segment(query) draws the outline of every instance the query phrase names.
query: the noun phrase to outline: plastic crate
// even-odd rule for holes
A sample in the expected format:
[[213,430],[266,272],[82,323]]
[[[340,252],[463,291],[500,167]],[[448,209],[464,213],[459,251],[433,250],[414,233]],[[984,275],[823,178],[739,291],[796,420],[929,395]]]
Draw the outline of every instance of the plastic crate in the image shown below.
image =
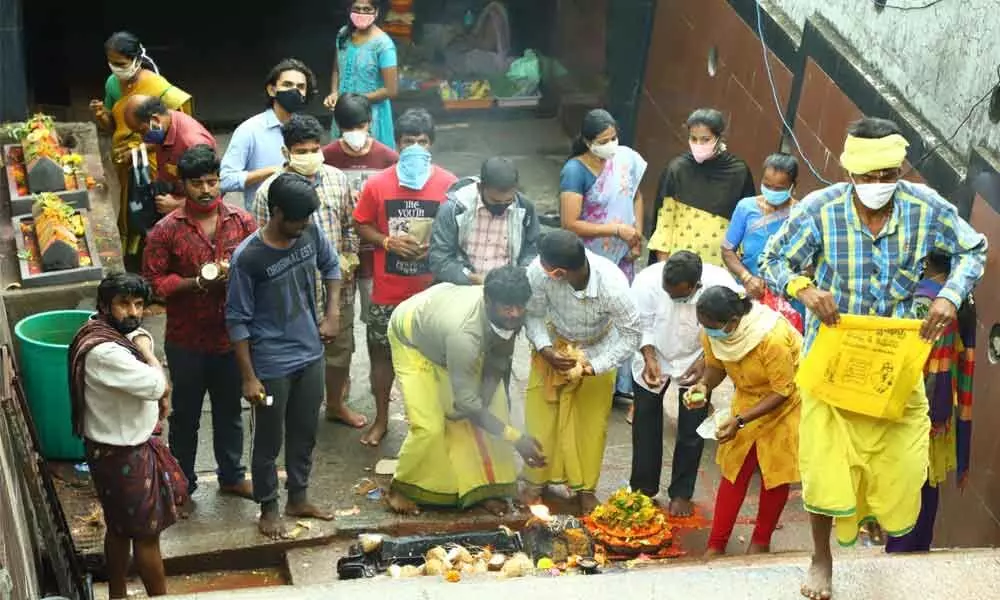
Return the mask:
[[519,96],[504,98],[497,98],[497,106],[500,108],[516,108],[535,107],[539,105],[542,97],[541,95],[536,95],[534,96]]
[[449,100],[442,100],[443,105],[446,110],[477,110],[490,109],[494,104],[494,98],[487,98],[483,99],[471,99]]

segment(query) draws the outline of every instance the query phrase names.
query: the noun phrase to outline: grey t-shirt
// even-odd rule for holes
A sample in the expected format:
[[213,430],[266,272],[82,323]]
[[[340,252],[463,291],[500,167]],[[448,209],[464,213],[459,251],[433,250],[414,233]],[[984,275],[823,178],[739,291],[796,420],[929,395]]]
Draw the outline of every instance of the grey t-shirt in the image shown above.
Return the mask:
[[234,252],[231,262],[225,318],[232,341],[249,340],[254,368],[258,378],[264,380],[279,378],[292,374],[322,357],[323,351],[316,320],[315,280],[317,269],[324,281],[341,279],[338,255],[329,241],[311,222],[298,240],[288,249],[274,248],[263,242],[260,230],[246,238]]

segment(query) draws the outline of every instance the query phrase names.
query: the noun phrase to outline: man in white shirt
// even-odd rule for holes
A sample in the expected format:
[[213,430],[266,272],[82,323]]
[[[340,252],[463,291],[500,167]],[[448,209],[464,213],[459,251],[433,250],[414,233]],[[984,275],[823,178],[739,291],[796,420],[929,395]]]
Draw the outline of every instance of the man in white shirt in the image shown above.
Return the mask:
[[75,434],[84,439],[87,461],[107,527],[104,549],[108,572],[110,598],[126,598],[129,563],[134,549],[135,564],[148,596],[166,595],[166,583],[159,542],[160,533],[176,521],[179,507],[186,500],[187,482],[177,462],[154,433],[169,410],[169,385],[162,368],[155,356],[151,335],[140,327],[144,307],[150,296],[150,287],[142,277],[130,273],[119,273],[107,276],[98,287],[98,313],[83,326],[74,338],[69,350],[72,420]]
[[534,348],[526,398],[526,423],[528,435],[539,441],[547,456],[546,465],[525,468],[523,477],[528,484],[521,499],[526,504],[538,502],[543,486],[550,484],[564,484],[578,493],[581,513],[587,514],[598,504],[595,493],[601,470],[617,367],[637,350],[641,336],[638,313],[630,294],[626,277],[613,262],[586,251],[577,234],[564,230],[556,230],[543,237],[539,244],[540,256],[527,268],[533,296],[528,304],[525,325],[527,336]]
[[738,291],[742,289],[725,269],[702,262],[698,255],[688,251],[680,251],[672,254],[667,261],[654,264],[638,274],[632,283],[632,297],[639,311],[642,335],[639,351],[634,354],[631,371],[635,382],[635,415],[632,428],[633,453],[630,483],[632,488],[652,497],[658,495],[663,459],[663,398],[672,379],[679,385],[678,433],[674,449],[670,489],[670,514],[677,516],[689,516],[693,511],[692,499],[704,444],[696,429],[708,415],[707,399],[698,405],[686,406],[682,399],[688,387],[699,379],[704,369],[704,358],[700,338],[701,328],[696,317],[696,302],[702,290],[715,286],[726,286]]

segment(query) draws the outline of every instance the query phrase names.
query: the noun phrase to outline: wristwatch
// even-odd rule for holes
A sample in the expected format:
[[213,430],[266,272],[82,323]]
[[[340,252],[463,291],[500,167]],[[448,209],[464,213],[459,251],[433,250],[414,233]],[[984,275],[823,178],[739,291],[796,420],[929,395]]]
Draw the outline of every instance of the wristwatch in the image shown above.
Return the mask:
[[741,415],[736,415],[735,419],[737,426],[738,429],[743,429],[746,425],[746,423],[744,419]]

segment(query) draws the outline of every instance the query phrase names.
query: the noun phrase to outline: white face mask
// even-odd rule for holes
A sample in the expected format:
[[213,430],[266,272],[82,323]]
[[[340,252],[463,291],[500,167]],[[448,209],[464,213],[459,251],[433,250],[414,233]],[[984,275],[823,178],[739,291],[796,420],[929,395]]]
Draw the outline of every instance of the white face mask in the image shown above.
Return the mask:
[[137,58],[129,67],[118,67],[110,63],[108,65],[113,75],[119,79],[125,81],[131,80],[138,72],[141,67],[141,62]]
[[518,331],[514,330],[501,329],[491,322],[490,325],[495,334],[505,340],[510,340]]
[[854,187],[858,197],[863,205],[872,210],[879,210],[887,205],[891,200],[897,187],[897,183],[881,183],[859,184],[855,183]]
[[363,150],[367,143],[369,138],[368,132],[364,130],[356,130],[354,131],[348,131],[343,133],[342,138],[347,145],[356,152]]
[[324,160],[323,153],[320,151],[306,154],[291,154],[289,157],[289,167],[294,171],[302,175],[311,177],[317,173],[323,164]]
[[615,139],[601,145],[595,144],[590,146],[591,152],[599,158],[605,160],[609,160],[615,156],[619,148],[619,141]]

